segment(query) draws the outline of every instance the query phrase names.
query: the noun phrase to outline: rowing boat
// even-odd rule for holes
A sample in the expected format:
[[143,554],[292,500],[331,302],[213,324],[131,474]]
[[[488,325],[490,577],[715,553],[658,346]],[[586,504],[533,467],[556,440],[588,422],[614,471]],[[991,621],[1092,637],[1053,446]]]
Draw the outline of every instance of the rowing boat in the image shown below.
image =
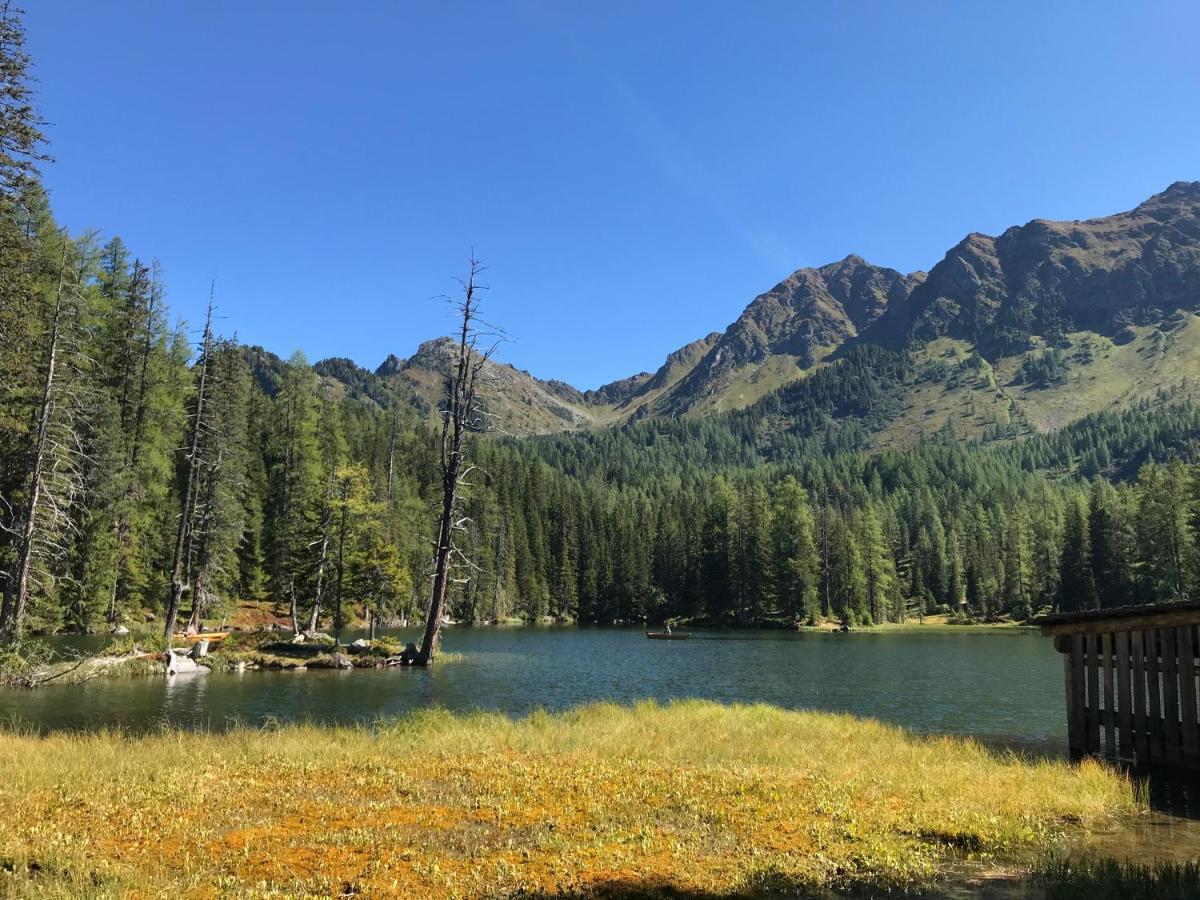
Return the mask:
[[653,640],[685,640],[691,637],[690,633],[664,632],[646,632],[646,638]]

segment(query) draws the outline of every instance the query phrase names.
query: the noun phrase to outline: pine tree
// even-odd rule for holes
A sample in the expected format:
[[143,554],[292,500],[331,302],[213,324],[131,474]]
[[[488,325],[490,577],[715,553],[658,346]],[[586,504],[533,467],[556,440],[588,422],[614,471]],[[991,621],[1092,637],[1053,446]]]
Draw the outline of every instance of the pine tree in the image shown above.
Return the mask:
[[1092,609],[1097,605],[1095,586],[1093,579],[1088,542],[1088,528],[1086,508],[1082,498],[1077,498],[1068,503],[1065,516],[1059,579],[1061,593],[1058,608],[1063,611],[1074,611]]

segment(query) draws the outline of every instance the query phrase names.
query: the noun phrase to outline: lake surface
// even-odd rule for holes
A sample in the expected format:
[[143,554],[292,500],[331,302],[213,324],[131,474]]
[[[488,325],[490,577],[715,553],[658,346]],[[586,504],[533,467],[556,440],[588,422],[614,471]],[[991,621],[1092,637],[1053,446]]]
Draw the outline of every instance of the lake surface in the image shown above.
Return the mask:
[[444,632],[444,650],[462,653],[464,658],[431,669],[264,671],[198,676],[97,679],[81,686],[51,686],[31,691],[0,689],[0,720],[41,731],[118,727],[139,731],[165,726],[211,729],[275,721],[372,722],[433,705],[455,710],[488,709],[521,716],[537,708],[557,710],[592,701],[628,702],[696,697],[723,702],[765,702],[789,708],[838,711],[877,718],[921,732],[963,734],[1039,752],[1061,753],[1066,745],[1061,658],[1046,639],[1032,632],[905,631],[845,634],[695,629],[690,641],[647,641],[642,630],[562,627],[484,628],[450,627]]

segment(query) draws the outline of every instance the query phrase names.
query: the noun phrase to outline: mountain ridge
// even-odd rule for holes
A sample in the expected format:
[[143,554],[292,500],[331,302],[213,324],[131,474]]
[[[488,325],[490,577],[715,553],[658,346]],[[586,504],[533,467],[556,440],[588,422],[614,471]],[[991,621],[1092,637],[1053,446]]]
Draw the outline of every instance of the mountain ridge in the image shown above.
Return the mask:
[[[1013,373],[1030,354],[1069,349],[1074,335],[1094,335],[1108,347],[1151,338],[1146,331],[1178,311],[1200,311],[1200,182],[1178,181],[1127,211],[1081,220],[1034,219],[993,236],[975,231],[964,236],[928,271],[906,273],[873,264],[855,253],[822,266],[800,268],[752,300],[729,326],[671,352],[655,372],[642,372],[584,391],[558,379],[543,380],[506,363],[488,362],[490,402],[510,433],[537,433],[610,426],[645,417],[691,417],[745,407],[833,362],[855,346],[871,345],[924,352],[935,345],[952,354],[978,354],[997,372]],[[447,371],[449,337],[424,341],[410,358],[389,355],[374,372],[387,382],[406,385],[430,409],[436,408]],[[1011,403],[1021,401],[1020,393],[1009,390]]]

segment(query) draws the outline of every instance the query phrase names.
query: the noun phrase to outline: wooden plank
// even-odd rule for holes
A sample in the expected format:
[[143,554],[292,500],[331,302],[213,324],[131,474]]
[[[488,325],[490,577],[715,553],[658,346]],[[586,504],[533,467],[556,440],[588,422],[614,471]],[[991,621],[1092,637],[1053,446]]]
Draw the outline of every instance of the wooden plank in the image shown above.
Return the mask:
[[1160,760],[1166,758],[1163,743],[1163,726],[1160,653],[1161,655],[1161,634],[1156,629],[1145,632],[1148,700],[1149,748],[1147,761]]
[[1197,719],[1197,694],[1195,668],[1195,646],[1192,626],[1176,628],[1176,640],[1178,651],[1179,702],[1180,706],[1183,755],[1189,761],[1200,760],[1200,730]]
[[1117,747],[1116,720],[1114,715],[1115,705],[1113,666],[1113,634],[1105,633],[1100,636],[1101,656],[1101,671],[1103,682],[1103,689],[1105,733],[1105,754],[1110,757],[1117,757]]
[[1100,691],[1099,668],[1099,636],[1091,633],[1086,638],[1086,661],[1087,673],[1085,738],[1088,753],[1100,753],[1101,743],[1099,731]]
[[1145,648],[1144,635],[1142,631],[1133,631],[1130,635],[1130,649],[1132,660],[1132,721],[1135,758],[1138,763],[1145,763],[1149,758],[1149,728],[1147,712],[1147,694]]
[[1067,635],[1080,633],[1089,634],[1115,633],[1120,631],[1174,628],[1200,624],[1200,609],[1188,608],[1146,614],[1085,621],[1040,625],[1042,635],[1048,636]]
[[1085,653],[1084,635],[1071,635],[1069,653],[1064,655],[1067,671],[1068,713],[1068,745],[1073,756],[1079,756],[1087,753],[1086,728],[1086,691],[1084,661]]
[[1128,632],[1120,632],[1115,635],[1117,701],[1116,706],[1119,742],[1119,757],[1129,761],[1135,759],[1135,750],[1132,737],[1132,719],[1131,708],[1132,700],[1130,684],[1130,636]]
[[1171,628],[1160,629],[1161,649],[1161,668],[1163,679],[1163,729],[1165,758],[1169,761],[1179,761],[1181,754],[1181,741],[1177,668],[1177,643],[1175,630]]

